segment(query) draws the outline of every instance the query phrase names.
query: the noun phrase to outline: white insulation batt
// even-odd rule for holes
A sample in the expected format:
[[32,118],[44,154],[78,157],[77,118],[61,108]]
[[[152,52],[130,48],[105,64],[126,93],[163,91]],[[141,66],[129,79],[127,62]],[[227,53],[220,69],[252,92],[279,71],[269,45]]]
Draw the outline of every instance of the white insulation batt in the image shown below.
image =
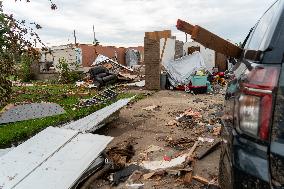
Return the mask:
[[101,153],[112,139],[112,137],[90,134],[82,134],[77,131],[60,128],[49,127],[12,150],[0,158],[0,189],[9,189],[13,188],[22,189],[67,189],[72,187]]
[[176,60],[166,61],[162,62],[166,70],[170,77],[169,79],[172,85],[175,86],[180,85],[184,85],[189,83],[193,74],[197,71],[204,69],[207,70],[203,59],[200,53],[198,52],[194,52],[194,53],[190,55],[184,56]]

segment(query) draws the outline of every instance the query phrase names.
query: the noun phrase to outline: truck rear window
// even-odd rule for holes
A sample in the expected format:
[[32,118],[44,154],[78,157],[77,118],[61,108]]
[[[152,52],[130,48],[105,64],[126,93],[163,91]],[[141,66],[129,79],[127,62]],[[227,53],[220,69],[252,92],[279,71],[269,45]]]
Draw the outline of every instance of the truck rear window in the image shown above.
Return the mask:
[[268,47],[273,35],[275,29],[277,24],[283,8],[284,3],[283,5],[284,0],[278,0],[268,9],[260,19],[256,25],[250,37],[246,46],[245,47],[246,50],[261,51],[265,51]]

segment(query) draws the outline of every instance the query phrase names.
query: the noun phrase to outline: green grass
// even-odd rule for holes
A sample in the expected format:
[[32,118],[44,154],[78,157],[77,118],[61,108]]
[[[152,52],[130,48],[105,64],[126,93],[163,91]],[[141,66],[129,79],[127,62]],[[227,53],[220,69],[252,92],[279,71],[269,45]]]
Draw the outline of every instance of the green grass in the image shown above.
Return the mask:
[[[66,113],[60,115],[49,117],[6,124],[0,127],[0,148],[5,148],[23,141],[34,135],[49,126],[57,126],[64,123],[81,118],[90,114],[112,103],[111,101],[106,104],[103,104],[89,107],[79,108],[73,109],[80,99],[85,98],[89,98],[95,95],[97,92],[94,90],[87,89],[75,87],[74,85],[48,85],[46,86],[18,87],[13,87],[14,93],[10,102],[10,103],[21,102],[52,102],[57,103],[65,109]],[[135,94],[127,93],[122,93],[124,94],[119,94],[117,99],[126,98],[132,97]],[[139,100],[143,98],[143,95],[140,94],[135,96],[135,100]],[[82,93],[88,93],[88,95],[82,95]]]

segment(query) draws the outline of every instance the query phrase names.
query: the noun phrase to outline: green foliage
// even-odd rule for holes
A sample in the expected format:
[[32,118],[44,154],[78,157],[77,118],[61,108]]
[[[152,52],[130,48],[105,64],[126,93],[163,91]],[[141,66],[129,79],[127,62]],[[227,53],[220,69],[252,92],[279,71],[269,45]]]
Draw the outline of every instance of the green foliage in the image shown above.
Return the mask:
[[[25,21],[21,21],[14,19],[12,15],[5,14],[0,3],[0,66],[0,100],[0,106],[3,106],[9,99],[11,92],[11,83],[9,79],[15,72],[15,64],[20,61],[23,54],[31,56],[37,56],[37,52],[33,48],[33,42],[41,42],[37,34],[36,34],[31,26],[26,26]],[[26,40],[30,38],[32,40]]]
[[[1,0],[0,1],[0,66],[0,107],[6,104],[10,97],[12,91],[11,89],[12,85],[9,79],[15,72],[15,66],[17,62],[21,61],[21,55],[25,54],[31,57],[38,57],[38,52],[33,48],[36,44],[41,44],[44,48],[44,45],[35,31],[35,29],[40,29],[41,27],[39,24],[33,23],[26,24],[26,20],[18,20],[14,18],[12,14],[11,15],[7,14],[3,11],[3,5]],[[47,0],[50,2],[51,9],[54,10],[58,8],[51,0]],[[28,71],[25,67],[25,74],[30,75],[26,73]],[[30,0],[26,0],[26,2],[30,2]],[[27,67],[27,65],[24,66]]]
[[[9,147],[13,144],[17,145],[18,143],[23,141],[34,135],[49,126],[56,126],[68,122],[72,120],[76,120],[88,115],[114,102],[110,100],[108,103],[104,104],[87,107],[84,107],[73,109],[78,102],[81,98],[79,93],[84,93],[88,92],[90,94],[88,96],[84,96],[84,98],[89,98],[95,95],[97,91],[77,87],[73,85],[49,85],[37,85],[35,82],[35,85],[30,87],[20,86],[22,87],[13,87],[14,92],[12,97],[10,103],[27,101],[32,102],[41,102],[41,101],[58,103],[65,109],[66,113],[64,114],[43,118],[18,122],[6,124],[0,127],[0,148],[5,148]],[[118,95],[118,99],[124,98],[128,98],[134,96],[134,94],[126,93]],[[135,100],[143,98],[142,94],[137,95]],[[73,95],[67,95],[68,93]]]
[[21,59],[19,67],[18,74],[17,74],[22,81],[24,82],[28,82],[34,79],[34,76],[31,70],[32,63],[34,62],[34,58],[30,56],[27,54],[23,54],[21,57]]
[[65,58],[61,58],[60,57],[59,62],[56,66],[56,67],[59,71],[59,82],[63,84],[74,83],[74,82],[79,80],[80,79],[80,75],[78,71],[78,69],[79,65],[76,63],[68,63]]

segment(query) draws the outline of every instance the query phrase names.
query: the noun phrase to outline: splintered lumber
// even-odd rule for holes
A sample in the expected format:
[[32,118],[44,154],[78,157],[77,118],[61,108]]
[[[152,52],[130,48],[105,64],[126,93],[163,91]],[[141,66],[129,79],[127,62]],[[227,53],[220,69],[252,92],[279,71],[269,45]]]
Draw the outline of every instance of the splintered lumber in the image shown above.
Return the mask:
[[194,176],[191,178],[205,185],[208,185],[209,183],[210,182],[206,179],[200,176],[194,175],[196,176]]
[[242,49],[226,40],[203,28],[197,25],[194,26],[186,22],[179,19],[178,19],[176,27],[177,27],[177,29],[191,35],[191,38],[195,41],[201,44],[207,48],[211,49],[215,51],[223,54],[227,56],[238,58],[241,56],[242,50]]
[[187,155],[188,158],[190,158],[197,147],[199,143],[198,139],[194,144],[193,147],[192,147]]

